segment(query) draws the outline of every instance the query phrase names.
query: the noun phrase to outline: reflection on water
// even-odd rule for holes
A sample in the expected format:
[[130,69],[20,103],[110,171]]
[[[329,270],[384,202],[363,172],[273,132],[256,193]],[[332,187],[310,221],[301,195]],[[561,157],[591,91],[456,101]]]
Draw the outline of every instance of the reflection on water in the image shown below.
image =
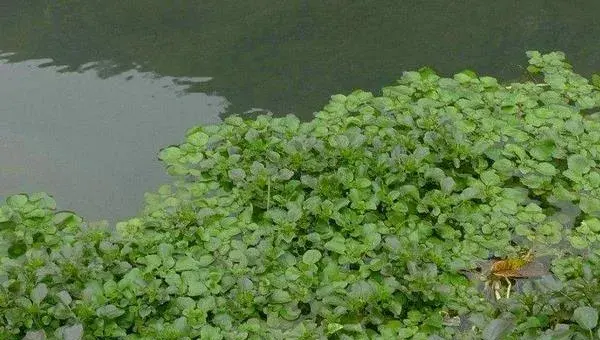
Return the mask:
[[90,1],[62,0],[2,0],[0,6],[0,49],[19,52],[12,60],[52,58],[56,65],[64,65],[73,71],[91,61],[112,60],[111,67],[102,69],[102,78],[118,74],[138,65],[149,71],[170,76],[213,77],[213,81],[192,86],[191,91],[214,92],[229,99],[233,112],[242,112],[254,106],[280,113],[294,113],[306,118],[325,104],[330,94],[348,92],[356,88],[376,90],[398,78],[402,71],[428,65],[447,75],[468,67],[484,73],[512,79],[522,73],[517,66],[526,62],[524,53],[526,49],[564,50],[579,72],[586,73],[600,69],[599,23],[600,0],[559,1],[533,0],[519,2],[482,0],[451,1],[443,0],[409,0],[319,1],[297,0],[282,1],[262,0],[247,1],[231,0],[124,1],[116,0]]
[[[19,192],[45,191],[55,196],[61,208],[72,209],[89,219],[120,219],[134,214],[143,201],[143,193],[168,180],[155,156],[161,147],[180,142],[186,129],[197,124],[217,123],[228,102],[221,97],[197,93],[181,96],[187,85],[178,85],[179,79],[171,77],[158,77],[154,74],[131,70],[103,80],[93,70],[78,72],[58,72],[59,66],[39,68],[50,60],[33,60],[19,63],[0,63],[0,146],[0,198]],[[206,79],[183,79],[184,82],[200,82]]]

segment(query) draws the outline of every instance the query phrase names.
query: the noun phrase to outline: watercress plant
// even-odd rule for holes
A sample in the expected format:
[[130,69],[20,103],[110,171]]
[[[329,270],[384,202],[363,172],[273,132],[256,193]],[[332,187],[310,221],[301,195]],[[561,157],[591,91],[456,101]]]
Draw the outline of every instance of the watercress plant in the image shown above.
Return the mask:
[[[600,335],[598,324],[600,257],[600,170],[600,124],[594,110],[600,106],[599,86],[573,72],[563,53],[528,52],[532,81],[505,85],[492,78],[465,71],[446,79],[428,68],[405,73],[397,84],[383,88],[380,96],[359,90],[347,95],[333,95],[330,102],[307,123],[293,116],[277,117],[262,115],[253,120],[231,115],[220,125],[194,127],[187,132],[184,143],[162,149],[159,154],[174,182],[146,195],[145,209],[139,216],[116,224],[114,230],[103,224],[90,225],[73,213],[55,211],[55,202],[45,194],[9,196],[0,213],[0,339],[92,339],[111,336],[132,339],[402,339],[592,338]],[[552,275],[521,283],[511,298],[495,302],[487,299],[479,284],[463,274],[491,256],[512,256],[530,248],[548,257]]]

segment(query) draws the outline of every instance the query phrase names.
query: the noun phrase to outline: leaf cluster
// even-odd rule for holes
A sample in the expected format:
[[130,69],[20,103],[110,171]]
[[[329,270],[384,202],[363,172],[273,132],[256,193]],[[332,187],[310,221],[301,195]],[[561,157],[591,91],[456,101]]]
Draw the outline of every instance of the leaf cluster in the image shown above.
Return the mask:
[[[0,331],[6,339],[41,336],[70,339],[116,337],[131,339],[373,339],[481,338],[584,337],[597,333],[599,254],[593,251],[600,239],[600,125],[592,111],[600,105],[600,91],[586,79],[574,73],[562,53],[528,52],[531,74],[538,80],[501,86],[496,79],[465,71],[445,79],[428,68],[405,73],[397,84],[383,88],[381,96],[358,90],[348,95],[337,95],[309,122],[300,122],[295,116],[277,117],[263,115],[251,120],[231,115],[220,125],[191,127],[182,144],[161,149],[159,156],[174,180],[146,196],[145,210],[139,216],[116,224],[115,231],[104,225],[88,225],[73,213],[55,211],[55,202],[45,194],[11,196],[0,210]],[[510,256],[532,246],[553,256],[552,276],[522,285],[521,292],[505,302],[491,303],[474,283],[461,274],[489,256]]]

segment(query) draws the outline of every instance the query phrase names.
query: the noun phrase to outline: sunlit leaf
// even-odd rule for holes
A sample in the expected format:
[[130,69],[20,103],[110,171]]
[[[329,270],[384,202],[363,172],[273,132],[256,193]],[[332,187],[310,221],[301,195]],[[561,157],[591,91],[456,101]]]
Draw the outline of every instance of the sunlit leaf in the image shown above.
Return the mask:
[[109,319],[113,319],[118,317],[124,314],[126,312],[121,309],[115,306],[115,305],[110,304],[97,308],[96,311],[96,315],[99,317]]
[[322,257],[321,253],[317,250],[313,249],[311,249],[304,253],[302,257],[303,262],[307,264],[314,264],[318,262],[321,258]]
[[588,306],[580,306],[574,310],[572,318],[583,328],[586,330],[590,330],[596,327],[598,323],[598,312],[595,308]]

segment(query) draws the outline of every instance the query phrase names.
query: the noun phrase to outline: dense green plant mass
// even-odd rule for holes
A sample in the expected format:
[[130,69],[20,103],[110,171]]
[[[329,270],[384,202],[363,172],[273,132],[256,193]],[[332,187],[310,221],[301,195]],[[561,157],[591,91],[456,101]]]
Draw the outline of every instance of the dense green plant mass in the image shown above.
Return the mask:
[[[192,127],[181,145],[168,147],[158,154],[175,181],[148,195],[145,210],[140,216],[117,224],[115,231],[104,225],[88,225],[72,213],[55,211],[55,202],[45,194],[11,196],[0,210],[0,339],[82,338],[123,337],[130,339],[448,339],[496,339],[500,338],[585,339],[599,336],[598,313],[600,306],[600,170],[600,124],[592,110],[600,106],[600,89],[572,71],[563,54],[528,52],[532,81],[504,86],[491,77],[480,77],[468,70],[444,79],[427,68],[405,73],[395,86],[384,87],[380,97],[358,90],[347,96],[337,95],[308,123],[293,117],[260,116],[250,121],[234,115],[219,125]],[[552,260],[550,276],[524,282],[511,298],[493,302],[463,272],[491,256],[511,256],[530,247]]]

